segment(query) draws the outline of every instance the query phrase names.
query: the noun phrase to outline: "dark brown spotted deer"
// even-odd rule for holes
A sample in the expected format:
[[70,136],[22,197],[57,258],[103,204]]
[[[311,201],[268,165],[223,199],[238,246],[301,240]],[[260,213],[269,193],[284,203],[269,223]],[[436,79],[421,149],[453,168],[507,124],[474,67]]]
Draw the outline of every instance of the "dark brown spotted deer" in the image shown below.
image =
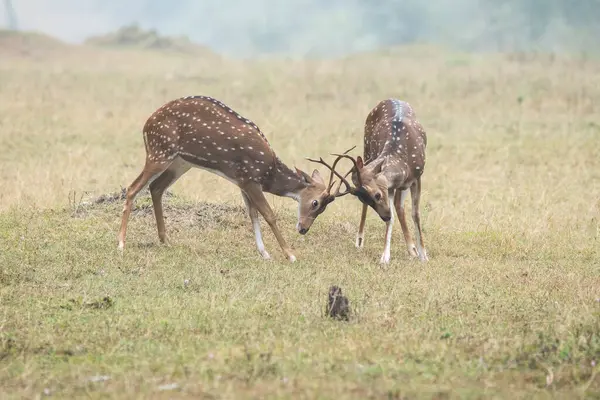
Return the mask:
[[159,239],[163,243],[167,240],[163,215],[162,196],[166,189],[193,167],[207,170],[228,180],[239,187],[251,220],[259,253],[266,259],[270,257],[264,246],[258,218],[259,212],[269,225],[286,257],[293,262],[296,258],[277,227],[275,216],[265,197],[264,192],[293,199],[298,202],[298,212],[297,231],[301,234],[306,234],[314,221],[336,197],[345,195],[338,190],[332,194],[333,175],[340,176],[335,170],[335,164],[331,168],[330,181],[327,186],[317,169],[310,175],[297,168],[293,170],[285,165],[276,155],[266,138],[256,124],[240,115],[218,100],[205,96],[189,96],[170,101],[158,109],[148,118],[143,130],[146,158],[144,169],[127,189],[118,241],[119,250],[124,248],[127,225],[134,198],[148,184],[151,193]]
[[[380,262],[386,264],[390,262],[392,228],[393,224],[393,208],[395,207],[402,229],[409,255],[417,257],[422,261],[428,261],[421,228],[419,206],[421,190],[421,178],[424,171],[427,140],[425,131],[416,118],[414,111],[408,103],[395,99],[387,99],[378,103],[369,114],[365,122],[364,135],[364,161],[359,155],[356,159],[346,154],[338,156],[350,159],[355,165],[346,175],[352,173],[352,181],[356,186],[350,190],[363,204],[356,242],[356,246],[360,248],[364,246],[364,232],[367,208],[372,207],[386,223],[385,246]],[[406,222],[404,205],[409,189],[412,197],[412,216],[415,227],[416,244],[411,236]]]

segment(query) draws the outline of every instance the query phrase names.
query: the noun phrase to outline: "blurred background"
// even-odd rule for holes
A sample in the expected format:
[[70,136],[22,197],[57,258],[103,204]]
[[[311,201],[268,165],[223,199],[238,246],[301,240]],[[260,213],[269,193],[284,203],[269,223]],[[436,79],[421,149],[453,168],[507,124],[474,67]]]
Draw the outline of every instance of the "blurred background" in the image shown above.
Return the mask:
[[0,12],[0,25],[15,29],[34,30],[54,36],[68,42],[79,43],[91,36],[102,35],[127,25],[137,24],[142,29],[154,29],[162,35],[187,36],[191,41],[205,45],[224,55],[240,57],[274,54],[296,57],[314,57],[335,56],[407,43],[429,43],[469,51],[538,51],[560,53],[597,53],[600,48],[597,40],[600,36],[600,0],[382,0],[376,1],[352,0],[147,0],[1,0],[4,4]]

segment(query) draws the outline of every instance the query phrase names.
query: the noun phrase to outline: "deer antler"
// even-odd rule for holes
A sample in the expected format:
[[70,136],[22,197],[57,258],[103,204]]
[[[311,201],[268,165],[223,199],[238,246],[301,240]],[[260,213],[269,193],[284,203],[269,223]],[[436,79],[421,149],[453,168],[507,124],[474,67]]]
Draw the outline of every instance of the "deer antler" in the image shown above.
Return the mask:
[[352,171],[352,170],[356,169],[357,173],[357,177],[359,185],[359,187],[362,186],[362,182],[361,177],[359,173],[358,174],[359,170],[356,159],[349,155],[347,153],[351,150],[356,146],[353,147],[342,154],[331,154],[337,156],[336,162],[342,158],[346,158],[352,161],[354,166],[345,176],[344,178],[340,178],[348,185],[345,179]]
[[[309,161],[324,165],[325,166],[331,171],[330,173],[329,182],[328,186],[327,191],[330,192],[336,181],[332,179],[334,175],[343,180],[345,179],[336,171],[335,170],[335,166],[337,162],[339,159],[334,163],[333,167],[326,163],[320,156],[319,160],[312,159],[308,158],[305,158]],[[347,193],[340,194],[339,192],[339,188],[338,186],[338,191],[333,196],[338,197],[342,195]],[[348,191],[352,190],[351,189],[346,182],[347,190]]]
[[[340,179],[340,183],[335,193],[334,192],[334,197],[340,197],[353,192],[354,190],[344,177],[335,170],[337,164],[344,156],[349,157],[345,154],[352,150],[357,146],[353,146],[353,147],[345,151],[342,155],[334,154],[339,157],[337,157],[332,166],[328,164],[321,158],[318,160],[307,158],[305,158],[309,161],[321,164],[327,167],[331,171],[330,174],[328,189],[329,193],[335,183],[333,179],[334,175]],[[340,189],[343,182],[347,189],[343,192],[340,192]]]

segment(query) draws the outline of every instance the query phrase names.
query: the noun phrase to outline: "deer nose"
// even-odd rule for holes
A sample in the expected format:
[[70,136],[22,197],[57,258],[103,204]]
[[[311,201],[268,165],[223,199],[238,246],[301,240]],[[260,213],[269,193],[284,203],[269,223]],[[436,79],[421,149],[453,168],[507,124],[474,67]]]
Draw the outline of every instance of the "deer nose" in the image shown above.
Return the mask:
[[389,222],[391,220],[391,216],[382,216],[381,219],[385,222]]
[[307,233],[308,231],[308,229],[306,228],[300,228],[299,231],[299,233],[303,235]]

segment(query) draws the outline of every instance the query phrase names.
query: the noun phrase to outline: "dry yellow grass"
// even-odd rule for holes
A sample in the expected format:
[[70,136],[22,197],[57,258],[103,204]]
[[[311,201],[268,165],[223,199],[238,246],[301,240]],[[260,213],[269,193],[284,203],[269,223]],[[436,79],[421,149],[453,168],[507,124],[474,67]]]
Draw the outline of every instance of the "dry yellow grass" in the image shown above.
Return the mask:
[[[66,47],[47,52],[0,56],[0,199],[0,393],[9,397],[34,397],[46,390],[58,396],[124,397],[173,395],[157,389],[161,383],[178,383],[178,396],[265,397],[532,398],[600,396],[600,379],[592,362],[600,363],[600,227],[600,61],[526,55],[466,55],[429,47],[409,47],[327,61],[232,60],[176,54]],[[294,232],[294,202],[268,196],[281,219],[280,226],[300,261],[288,266],[267,226],[263,224],[266,246],[275,260],[262,262],[255,249],[248,217],[238,213],[205,228],[193,212],[201,201],[243,204],[237,188],[220,178],[194,169],[170,189],[178,195],[165,216],[174,247],[144,246],[158,243],[152,215],[132,216],[124,258],[115,252],[120,202],[74,218],[68,205],[70,193],[86,197],[119,190],[133,180],[143,167],[144,153],[141,129],[146,119],[158,106],[176,97],[197,94],[214,96],[259,125],[283,161],[307,170],[315,167],[303,158],[323,156],[355,146],[362,151],[362,125],[369,110],[380,100],[392,96],[410,102],[428,133],[427,163],[423,180],[422,217],[430,263],[409,261],[397,224],[393,235],[392,264],[383,270],[378,265],[385,225],[370,210],[364,252],[352,247],[361,205],[347,196],[331,204],[304,239]],[[323,320],[322,308],[329,283],[341,284],[359,316],[348,325]],[[85,301],[108,295],[117,300],[108,310],[84,308]],[[93,374],[110,375],[110,380],[92,384],[85,380]]]

